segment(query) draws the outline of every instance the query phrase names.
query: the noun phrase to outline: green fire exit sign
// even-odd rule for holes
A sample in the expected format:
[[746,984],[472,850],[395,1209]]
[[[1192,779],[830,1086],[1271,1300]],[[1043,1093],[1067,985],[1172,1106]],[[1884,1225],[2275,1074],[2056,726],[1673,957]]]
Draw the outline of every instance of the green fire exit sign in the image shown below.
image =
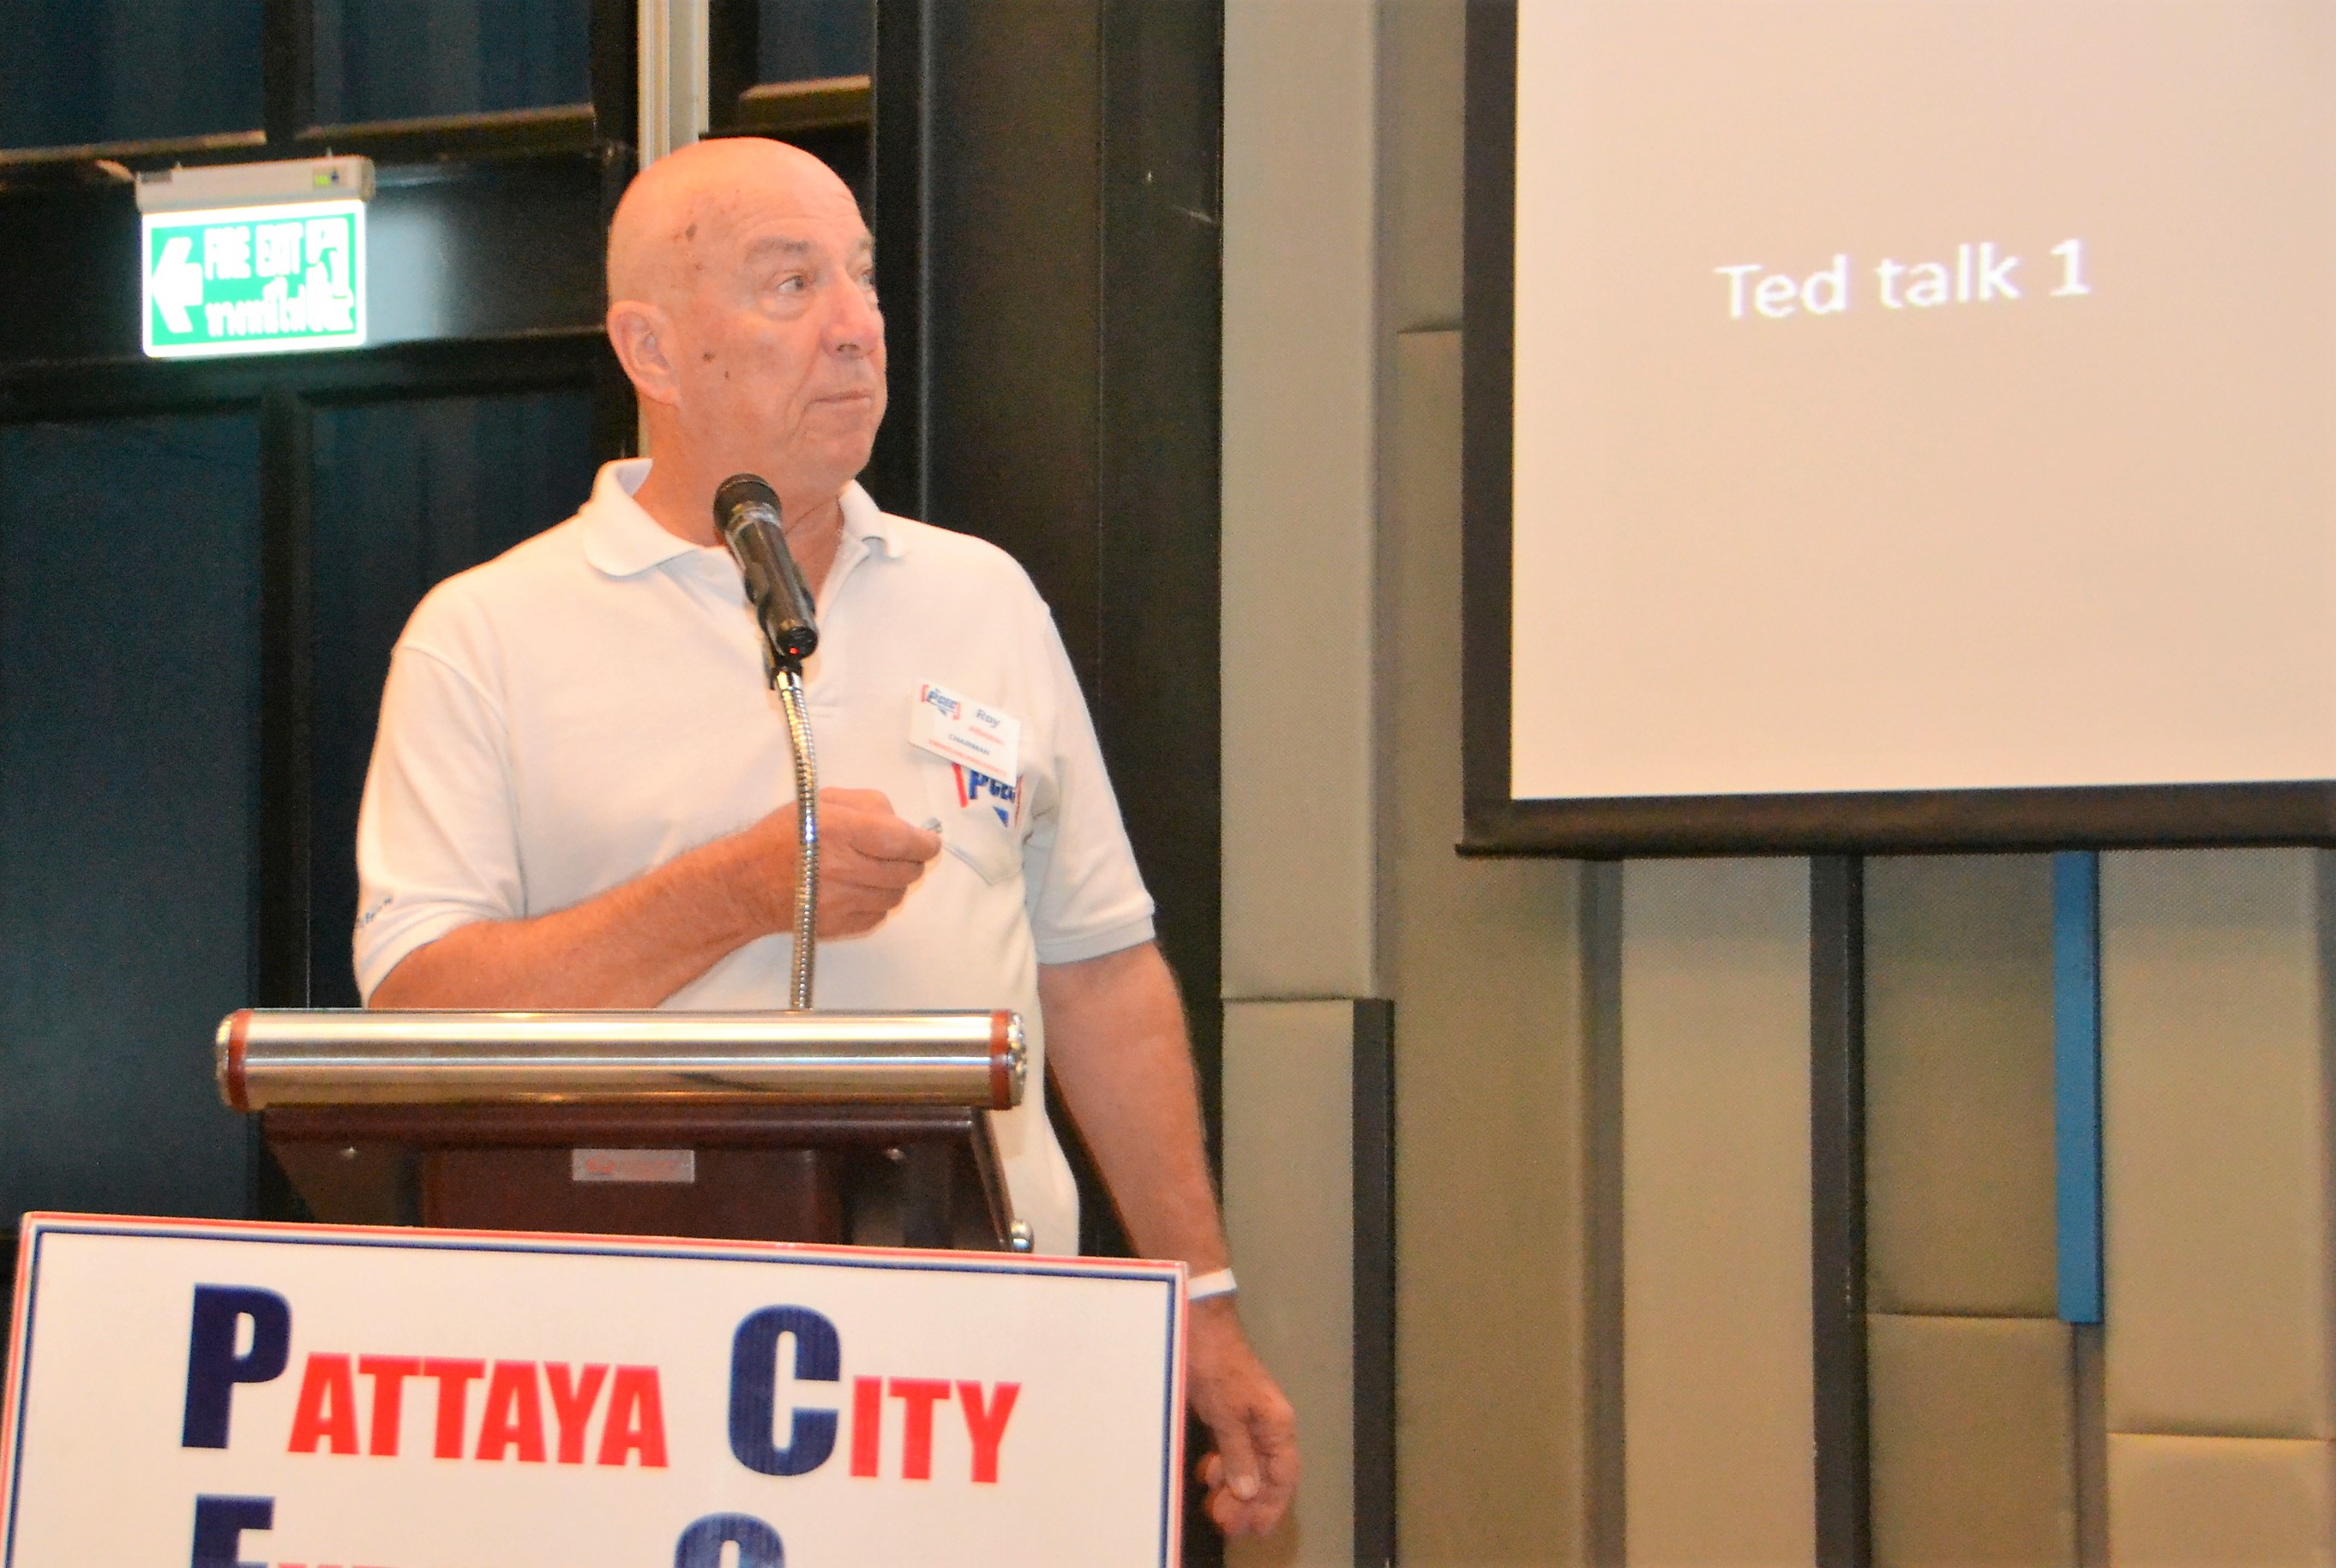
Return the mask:
[[143,343],[149,355],[193,357],[355,347],[365,342],[365,202],[348,199],[189,210],[148,211],[143,214]]

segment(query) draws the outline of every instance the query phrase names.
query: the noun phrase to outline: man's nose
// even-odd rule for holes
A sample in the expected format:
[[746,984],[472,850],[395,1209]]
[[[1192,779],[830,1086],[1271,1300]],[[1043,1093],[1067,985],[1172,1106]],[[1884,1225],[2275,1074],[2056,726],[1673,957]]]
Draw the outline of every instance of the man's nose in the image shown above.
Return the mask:
[[854,283],[835,290],[836,301],[828,322],[825,336],[829,350],[852,357],[873,354],[882,342],[882,317],[870,293]]

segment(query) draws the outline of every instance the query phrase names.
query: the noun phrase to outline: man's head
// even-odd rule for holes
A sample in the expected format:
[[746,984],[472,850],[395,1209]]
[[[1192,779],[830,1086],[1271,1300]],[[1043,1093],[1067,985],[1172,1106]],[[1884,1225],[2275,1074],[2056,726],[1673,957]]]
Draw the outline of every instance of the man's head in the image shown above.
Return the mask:
[[871,239],[851,190],[818,159],[783,143],[745,137],[697,142],[650,165],[628,187],[610,227],[608,336],[639,394],[660,470],[677,465],[709,486],[734,471],[763,473],[793,509],[832,500],[866,463],[886,398],[881,318],[875,303]]

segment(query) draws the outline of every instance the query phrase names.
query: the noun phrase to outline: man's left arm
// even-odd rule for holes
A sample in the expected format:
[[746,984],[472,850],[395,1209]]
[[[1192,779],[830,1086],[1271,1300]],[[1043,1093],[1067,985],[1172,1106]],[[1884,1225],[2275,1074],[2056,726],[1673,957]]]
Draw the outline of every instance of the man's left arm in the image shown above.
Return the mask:
[[[1095,958],[1039,966],[1038,981],[1048,1061],[1067,1108],[1094,1155],[1137,1251],[1144,1257],[1183,1260],[1196,1275],[1226,1267],[1228,1253],[1206,1161],[1192,1057],[1176,984],[1156,944],[1148,942]],[[1231,1295],[1192,1304],[1188,1337],[1189,1402],[1216,1439],[1217,1452],[1202,1466],[1210,1514],[1227,1534],[1262,1534],[1277,1524],[1294,1494],[1299,1466],[1293,1413],[1287,1398],[1247,1343]]]

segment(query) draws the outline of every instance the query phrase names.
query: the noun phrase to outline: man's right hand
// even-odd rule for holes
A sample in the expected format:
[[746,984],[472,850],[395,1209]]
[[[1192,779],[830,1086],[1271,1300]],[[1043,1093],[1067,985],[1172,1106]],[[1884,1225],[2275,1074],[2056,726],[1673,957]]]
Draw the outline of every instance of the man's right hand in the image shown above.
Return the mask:
[[[798,825],[793,803],[745,829],[686,852],[628,882],[566,908],[531,917],[473,920],[413,951],[373,990],[367,1005],[380,1008],[645,1008],[657,1006],[749,940],[793,929]],[[822,790],[819,934],[825,938],[852,937],[873,930],[896,908],[941,847],[940,836],[903,822],[878,791]]]
[[[848,938],[871,931],[897,907],[942,847],[939,835],[910,823],[896,814],[888,797],[879,791],[835,788],[820,791],[819,936],[823,939]],[[754,862],[767,877],[761,891],[768,897],[774,930],[792,930],[798,846],[796,808],[790,803],[745,831],[754,849]]]

